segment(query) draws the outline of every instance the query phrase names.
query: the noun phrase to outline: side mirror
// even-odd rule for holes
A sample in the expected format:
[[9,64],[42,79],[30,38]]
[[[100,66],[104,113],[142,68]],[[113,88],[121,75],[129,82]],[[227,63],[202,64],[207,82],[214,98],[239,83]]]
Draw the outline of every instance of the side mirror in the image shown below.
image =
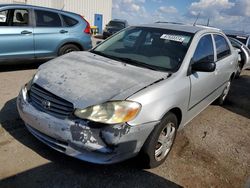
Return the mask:
[[196,63],[192,65],[192,71],[195,72],[214,72],[216,68],[216,63],[212,62],[198,62],[200,63]]

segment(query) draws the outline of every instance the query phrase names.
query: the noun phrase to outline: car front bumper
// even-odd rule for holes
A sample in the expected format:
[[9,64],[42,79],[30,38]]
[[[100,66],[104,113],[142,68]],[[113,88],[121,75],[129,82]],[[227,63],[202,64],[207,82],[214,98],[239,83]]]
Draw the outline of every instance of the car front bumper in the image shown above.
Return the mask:
[[152,122],[140,125],[132,126],[125,124],[109,125],[94,127],[87,121],[76,119],[60,119],[37,109],[29,102],[26,88],[23,88],[20,93],[17,99],[17,107],[20,115],[29,131],[38,139],[49,146],[56,150],[73,157],[86,161],[99,164],[109,164],[119,162],[135,156],[137,155],[147,138],[158,122]]

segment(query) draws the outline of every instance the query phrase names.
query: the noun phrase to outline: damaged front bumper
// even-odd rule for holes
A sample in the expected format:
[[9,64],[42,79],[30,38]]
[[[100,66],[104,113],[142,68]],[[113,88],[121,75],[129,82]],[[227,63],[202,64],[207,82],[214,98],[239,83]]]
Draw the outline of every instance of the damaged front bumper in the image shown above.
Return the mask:
[[102,125],[104,126],[93,127],[90,122],[82,120],[69,118],[65,119],[60,119],[37,109],[28,102],[28,97],[26,88],[23,88],[20,93],[17,99],[17,105],[19,113],[29,131],[38,139],[54,149],[73,157],[89,162],[101,164],[109,164],[119,162],[137,155],[147,138],[158,122],[152,122],[140,125],[131,126],[125,123],[116,125]]

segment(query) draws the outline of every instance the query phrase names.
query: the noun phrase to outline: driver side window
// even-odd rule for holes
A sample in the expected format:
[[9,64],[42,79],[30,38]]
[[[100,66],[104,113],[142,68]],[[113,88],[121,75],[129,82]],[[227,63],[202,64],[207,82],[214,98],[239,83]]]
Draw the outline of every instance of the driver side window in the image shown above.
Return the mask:
[[214,50],[212,37],[209,33],[209,35],[206,35],[201,38],[198,44],[194,54],[193,57],[193,63],[206,62],[214,62]]

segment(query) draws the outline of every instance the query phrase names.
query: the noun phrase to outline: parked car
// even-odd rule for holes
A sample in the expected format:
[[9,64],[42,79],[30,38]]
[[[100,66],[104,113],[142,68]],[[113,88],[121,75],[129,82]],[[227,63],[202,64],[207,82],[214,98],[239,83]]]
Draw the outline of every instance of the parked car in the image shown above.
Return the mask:
[[228,37],[233,47],[237,49],[239,54],[238,65],[237,72],[235,77],[238,78],[240,75],[242,70],[244,70],[250,68],[250,51],[243,43],[236,39],[231,37]]
[[105,39],[121,30],[127,27],[128,27],[128,22],[126,20],[114,19],[110,21],[106,26],[103,32],[103,38]]
[[[40,66],[33,79],[22,88],[17,100],[18,111],[29,131],[38,139],[54,149],[79,159],[95,163],[104,164],[116,163],[140,154],[144,165],[148,167],[155,167],[163,163],[172,147],[178,130],[182,128],[211,103],[217,99],[219,104],[223,104],[229,91],[231,82],[235,75],[238,61],[238,53],[234,49],[228,39],[221,31],[217,29],[186,25],[168,24],[156,24],[131,27],[127,28],[103,42],[89,52],[69,53]],[[133,36],[128,46],[124,44],[129,36]]]
[[93,47],[90,34],[90,28],[89,23],[80,16],[74,13],[59,10],[26,5],[4,4],[6,5],[0,5],[0,14],[7,19],[0,19],[0,38],[1,42],[0,49],[0,64],[14,62],[16,60],[50,59],[72,51],[87,50]]
[[248,47],[249,50],[250,48],[250,34],[244,33],[245,32],[230,31],[225,31],[226,35],[229,37],[234,38],[239,41],[241,42]]

